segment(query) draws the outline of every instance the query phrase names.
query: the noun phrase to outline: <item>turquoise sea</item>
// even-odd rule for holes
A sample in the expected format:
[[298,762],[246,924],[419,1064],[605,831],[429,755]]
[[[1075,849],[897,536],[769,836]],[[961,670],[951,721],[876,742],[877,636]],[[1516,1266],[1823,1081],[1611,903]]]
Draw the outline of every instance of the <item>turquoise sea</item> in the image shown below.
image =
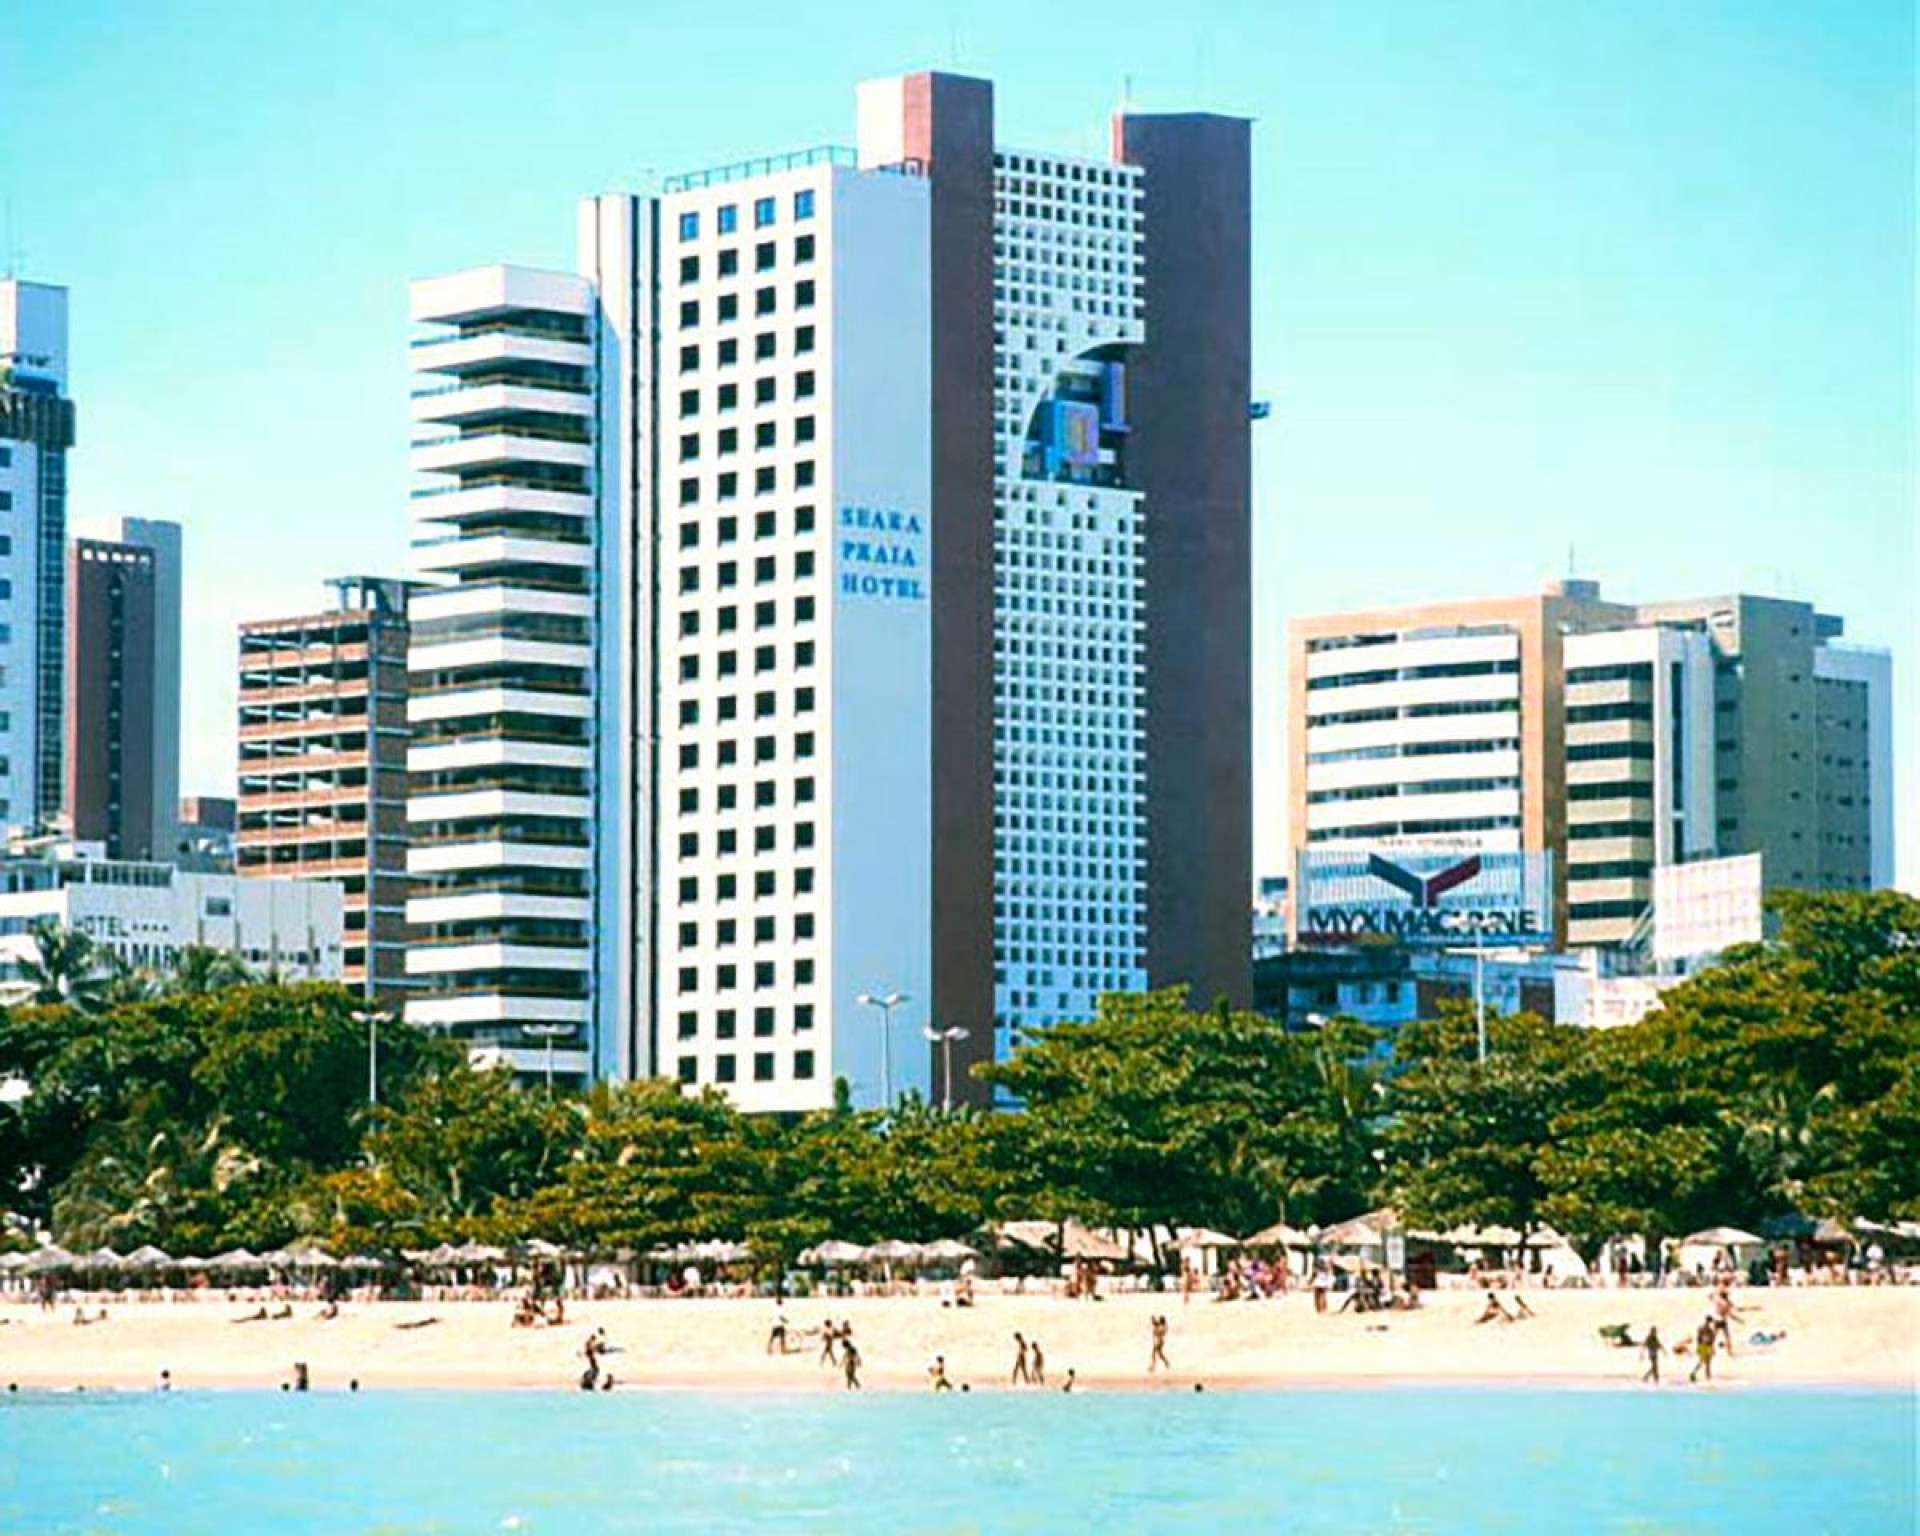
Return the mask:
[[1909,1394],[1826,1391],[1645,1392],[1422,1389],[1186,1394],[772,1396],[518,1393],[47,1395],[0,1397],[0,1533],[192,1533],[663,1532],[1128,1532],[1141,1531],[1515,1533],[1908,1533],[1916,1530],[1916,1403]]

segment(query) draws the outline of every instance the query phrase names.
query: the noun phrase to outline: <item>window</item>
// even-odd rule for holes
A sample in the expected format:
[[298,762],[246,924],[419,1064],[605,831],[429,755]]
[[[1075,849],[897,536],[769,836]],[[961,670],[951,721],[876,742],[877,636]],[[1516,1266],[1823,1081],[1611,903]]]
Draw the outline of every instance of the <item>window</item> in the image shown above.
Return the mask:
[[777,488],[776,471],[772,466],[762,466],[755,470],[755,492],[762,495],[774,492]]
[[698,973],[696,969],[691,967],[680,967],[679,972],[679,990],[684,991],[695,991],[698,987]]
[[776,380],[771,377],[763,377],[755,381],[755,404],[770,404],[776,400],[777,388]]
[[815,438],[815,426],[816,420],[812,415],[797,418],[795,425],[795,440],[801,443],[812,442]]
[[680,324],[683,328],[690,328],[699,325],[700,307],[697,300],[686,300],[681,302],[679,310]]
[[754,201],[754,223],[756,228],[770,227],[776,220],[776,203],[774,197],[762,197]]
[[697,212],[682,212],[679,217],[679,238],[683,241],[690,241],[696,239],[699,233],[699,217]]
[[756,290],[755,303],[755,315],[760,316],[772,315],[776,308],[776,290],[770,286]]
[[755,271],[760,272],[770,271],[776,266],[777,248],[773,241],[763,241],[755,245]]
[[680,413],[683,417],[698,414],[700,407],[700,394],[698,390],[683,390],[680,395]]
[[737,451],[738,443],[738,433],[736,428],[725,428],[719,432],[717,442],[717,452],[721,455],[728,455]]
[[680,368],[682,372],[690,372],[697,371],[700,365],[700,348],[696,345],[683,345],[680,351]]
[[[694,1085],[697,1081],[697,1059],[690,1057],[680,1057],[677,1063],[678,1081],[683,1085]],[[810,1052],[800,1054],[810,1056]]]
[[761,961],[754,964],[754,987],[758,990],[770,989],[775,986],[775,965],[769,961]]
[[763,629],[773,627],[777,621],[776,605],[772,602],[760,602],[755,605],[755,629]]
[[798,327],[795,334],[795,352],[800,353],[808,353],[813,351],[815,346],[815,328],[810,325]]
[[720,366],[732,366],[738,361],[738,342],[732,339],[720,341],[718,348],[718,362]]
[[729,277],[738,274],[738,251],[731,248],[720,251],[718,261],[718,273],[720,277]]
[[815,300],[815,283],[811,280],[807,280],[797,283],[795,290],[795,305],[799,308],[813,307]]
[[[794,888],[795,894],[807,894],[812,892],[815,886],[814,871],[811,867],[802,867],[795,871]],[[807,737],[807,742],[811,743],[811,737]]]
[[[811,189],[800,189],[793,194],[793,217],[797,220],[811,219],[814,213],[815,192]],[[803,237],[810,245],[811,236]]]
[[775,1010],[770,1007],[763,1006],[755,1008],[754,1019],[754,1034],[759,1037],[771,1036],[775,1029]]
[[810,959],[802,959],[795,962],[795,985],[810,985],[814,980],[814,962]]
[[774,1055],[770,1052],[755,1052],[753,1060],[753,1073],[755,1081],[761,1082],[772,1081],[774,1077]]
[[717,1082],[725,1084],[736,1082],[736,1058],[730,1054],[717,1056],[715,1063]]
[[797,578],[807,578],[813,575],[815,567],[815,561],[814,554],[810,551],[802,551],[796,554],[794,573]]
[[683,877],[679,882],[679,891],[681,902],[693,902],[698,900],[699,886],[698,878],[693,877]]
[[[811,1080],[815,1074],[815,1059],[814,1052],[810,1050],[800,1050],[794,1054],[794,1077],[799,1080]],[[683,1068],[692,1063],[682,1062]],[[683,1080],[691,1081],[685,1078],[683,1073]]]
[[[684,770],[697,769],[699,761],[698,744],[688,743],[681,746],[679,752],[679,767]],[[697,851],[697,838],[683,839],[682,856],[690,856]],[[686,844],[690,841],[693,845],[690,849]]]
[[763,916],[755,919],[754,924],[754,940],[756,944],[772,942],[775,936],[775,926],[773,917]]
[[796,643],[794,651],[794,665],[799,668],[809,667],[814,664],[815,654],[815,645],[813,641],[801,641]]
[[762,584],[774,581],[776,574],[776,562],[772,556],[762,556],[755,559],[755,584]]
[[795,464],[794,484],[796,488],[808,488],[815,484],[815,466],[812,460],[803,460]]
[[680,281],[684,283],[698,281],[700,266],[700,261],[698,255],[688,255],[681,258],[679,266],[679,273]]
[[777,532],[777,515],[775,511],[767,510],[756,513],[755,524],[755,539],[769,538],[774,537]]
[[794,390],[796,398],[808,398],[814,395],[816,387],[815,373],[811,370],[802,370],[795,375]]
[[729,322],[738,318],[738,300],[736,295],[727,294],[721,296],[718,302],[718,321],[723,322]]
[[738,519],[733,516],[723,516],[718,521],[718,540],[722,545],[737,541],[738,525]]
[[684,506],[691,505],[699,500],[698,479],[687,478],[680,481],[680,504]]
[[723,235],[737,232],[737,205],[728,204],[720,206],[717,217],[718,232]]
[[777,429],[775,423],[771,421],[757,423],[755,430],[755,446],[762,449],[776,446]]
[[738,474],[733,472],[727,472],[717,476],[716,493],[720,500],[728,500],[738,498]]
[[680,437],[679,456],[682,461],[697,460],[700,455],[700,440],[698,434],[687,434]]
[[815,526],[815,509],[811,506],[802,506],[796,509],[795,519],[796,533],[808,533],[813,531]]
[[724,412],[736,409],[738,400],[738,386],[730,383],[719,386],[717,404],[720,411]]
[[[815,748],[815,738],[813,732],[800,732],[795,739],[795,758],[810,758],[814,756]],[[811,883],[797,889],[811,890]],[[808,877],[810,882],[810,871]]]
[[[736,879],[732,874],[717,876],[716,889],[716,899],[723,902],[732,900],[736,894]],[[723,806],[731,806],[731,801],[723,791]]]
[[773,333],[763,332],[756,335],[754,353],[756,360],[769,360],[777,355],[776,344],[777,338]]
[[814,237],[810,234],[797,237],[794,247],[794,260],[798,263],[812,262],[815,255],[815,244]]
[[814,1026],[814,1010],[812,1004],[798,1004],[794,1010],[794,1029],[799,1030],[811,1030]]
[[683,1039],[693,1038],[697,1031],[697,1014],[690,1012],[682,1012],[678,1015],[677,1028],[678,1038]]

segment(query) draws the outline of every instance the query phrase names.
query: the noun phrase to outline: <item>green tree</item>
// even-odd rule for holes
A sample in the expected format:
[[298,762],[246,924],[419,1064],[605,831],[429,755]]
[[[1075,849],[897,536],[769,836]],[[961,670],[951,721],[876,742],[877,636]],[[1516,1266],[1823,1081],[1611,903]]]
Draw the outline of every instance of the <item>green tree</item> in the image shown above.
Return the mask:
[[80,930],[69,928],[48,917],[31,922],[28,930],[33,942],[33,950],[18,961],[21,979],[32,988],[30,1001],[45,1006],[68,1005],[85,1011],[99,1005],[108,976],[105,954],[90,936]]

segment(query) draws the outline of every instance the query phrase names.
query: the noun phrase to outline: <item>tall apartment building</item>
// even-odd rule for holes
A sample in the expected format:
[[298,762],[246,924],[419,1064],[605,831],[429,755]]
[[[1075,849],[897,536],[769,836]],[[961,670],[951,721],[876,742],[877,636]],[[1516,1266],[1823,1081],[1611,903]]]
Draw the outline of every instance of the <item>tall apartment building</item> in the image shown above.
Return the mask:
[[595,896],[623,893],[623,846],[632,835],[628,809],[613,798],[619,774],[596,770],[595,751],[628,752],[632,741],[597,718],[620,706],[626,594],[615,561],[627,554],[601,521],[595,460],[595,296],[582,277],[497,266],[413,285],[415,418],[415,568],[423,583],[410,602],[407,898],[409,1021],[491,1048],[530,1072],[546,1061],[542,1032],[553,1032],[553,1064],[562,1076],[584,1076],[626,1022],[611,978],[624,946],[622,924],[596,921]]
[[[539,814],[574,828],[569,882],[516,883],[511,901],[462,906],[416,967],[505,964],[498,946],[518,936],[518,973],[576,977],[573,991],[498,990],[485,1005],[420,999],[414,1014],[504,1045],[549,1021],[579,1025],[574,1067],[719,1085],[752,1109],[830,1103],[836,1077],[873,1103],[891,1086],[945,1094],[920,1028],[966,1029],[955,1072],[1006,1047],[1018,1030],[1090,1012],[1100,992],[1180,981],[1243,1002],[1249,992],[1248,131],[1243,121],[1125,115],[1108,160],[996,148],[988,82],[926,73],[860,88],[857,141],[670,178],[657,195],[590,198],[579,214],[580,277],[493,267],[415,285],[415,317],[453,329],[413,355],[443,392],[414,407],[451,430],[417,450],[425,573],[458,583],[415,603],[475,614],[475,568],[505,592],[487,612],[534,612],[516,563],[537,559],[548,586],[539,631],[519,619],[490,631],[486,682],[520,690],[541,677],[578,698],[544,757],[495,743],[515,769],[491,787],[545,795]],[[474,761],[478,705],[416,627],[414,668],[455,700],[443,708],[444,765]],[[486,327],[575,347],[518,361],[470,350]],[[413,816],[454,831],[416,743]],[[484,856],[415,849],[415,874]],[[456,802],[471,821],[505,813],[501,803]]]
[[1595,583],[1566,581],[1536,595],[1297,620],[1290,627],[1290,841],[1296,856],[1316,848],[1439,848],[1550,853],[1553,863],[1555,940],[1571,945],[1617,946],[1645,941],[1657,868],[1717,856],[1760,851],[1768,885],[1834,888],[1882,883],[1891,877],[1891,685],[1886,655],[1835,646],[1841,622],[1801,604],[1747,597],[1637,606],[1604,602]]
[[[343,892],[341,974],[343,982],[391,1008],[406,999],[406,826],[408,584],[394,579],[354,576],[336,580],[331,610],[243,623],[238,635],[238,803],[230,806],[238,872],[243,876],[328,882]],[[197,841],[216,842],[208,828]]]
[[103,845],[110,859],[171,859],[178,851],[178,783],[180,748],[181,529],[173,523],[123,518],[107,537],[76,537],[67,551],[66,689],[64,807],[76,840]]
[[68,395],[67,292],[63,287],[0,278],[0,826],[33,826],[55,815],[63,797],[63,731],[66,601],[66,453],[74,443],[75,409]]

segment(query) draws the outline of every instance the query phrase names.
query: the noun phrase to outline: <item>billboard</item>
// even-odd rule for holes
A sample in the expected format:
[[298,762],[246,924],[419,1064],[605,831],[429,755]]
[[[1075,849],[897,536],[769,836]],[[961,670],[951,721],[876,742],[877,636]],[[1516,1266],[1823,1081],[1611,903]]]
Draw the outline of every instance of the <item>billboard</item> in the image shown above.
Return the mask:
[[1387,943],[1418,947],[1446,947],[1483,941],[1503,945],[1548,945],[1552,938],[1552,855],[1545,852],[1483,851],[1463,847],[1371,846],[1302,849],[1294,889],[1297,941],[1307,945]]

